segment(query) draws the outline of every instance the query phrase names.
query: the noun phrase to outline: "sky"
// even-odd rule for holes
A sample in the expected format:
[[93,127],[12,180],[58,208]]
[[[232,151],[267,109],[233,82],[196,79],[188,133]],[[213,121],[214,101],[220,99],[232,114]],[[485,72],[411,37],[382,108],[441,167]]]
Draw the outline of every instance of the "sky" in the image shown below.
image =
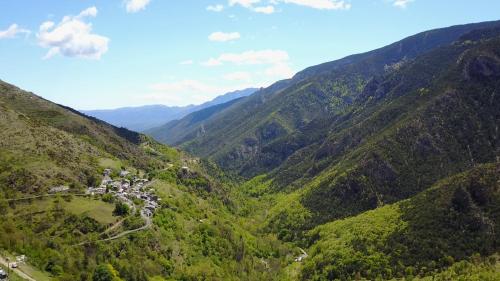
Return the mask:
[[102,109],[153,104],[177,106],[202,103],[227,92],[248,87],[266,87],[276,81],[292,77],[297,72],[307,67],[384,46],[419,32],[452,25],[500,19],[500,1],[496,0],[253,0],[0,0],[0,79],[55,102],[79,109]]

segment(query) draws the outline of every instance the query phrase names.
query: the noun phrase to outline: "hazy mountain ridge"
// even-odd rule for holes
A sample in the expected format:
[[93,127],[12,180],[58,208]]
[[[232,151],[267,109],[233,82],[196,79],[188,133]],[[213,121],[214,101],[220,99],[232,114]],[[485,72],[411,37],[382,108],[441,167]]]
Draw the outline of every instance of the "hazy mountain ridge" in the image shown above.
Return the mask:
[[221,111],[242,99],[241,97],[228,102],[215,105],[193,112],[178,120],[173,120],[162,126],[145,131],[146,134],[150,135],[158,141],[171,145],[175,145],[198,135],[204,134],[204,128],[203,123],[209,118],[217,114]]
[[81,110],[82,113],[98,118],[116,126],[125,128],[136,131],[141,132],[160,126],[169,122],[169,121],[179,119],[191,113],[205,108],[223,103],[246,96],[253,94],[258,89],[254,88],[247,88],[249,89],[240,90],[224,94],[208,102],[199,105],[177,106],[155,105],[151,105],[136,107],[127,107],[114,109],[100,110]]

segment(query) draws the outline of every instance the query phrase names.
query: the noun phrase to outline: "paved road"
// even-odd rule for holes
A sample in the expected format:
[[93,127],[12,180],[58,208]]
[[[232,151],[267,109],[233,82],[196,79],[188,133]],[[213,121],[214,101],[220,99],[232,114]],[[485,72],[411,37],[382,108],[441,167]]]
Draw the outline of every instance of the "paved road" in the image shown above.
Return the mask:
[[[15,273],[22,278],[31,281],[37,281],[25,273],[23,272],[18,268],[11,268],[10,271]],[[0,264],[5,265],[3,266],[8,267],[8,263],[5,258],[0,256]]]

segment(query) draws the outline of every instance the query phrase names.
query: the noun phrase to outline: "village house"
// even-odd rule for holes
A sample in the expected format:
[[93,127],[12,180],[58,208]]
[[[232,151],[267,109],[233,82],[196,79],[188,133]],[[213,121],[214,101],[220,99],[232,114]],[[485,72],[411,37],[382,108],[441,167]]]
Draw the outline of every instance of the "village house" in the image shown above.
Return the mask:
[[69,187],[67,186],[55,186],[57,187],[52,187],[49,191],[49,193],[56,193],[65,192],[69,190]]
[[128,189],[130,186],[130,181],[127,179],[122,179],[121,183],[121,187],[124,189]]
[[88,188],[86,193],[92,195],[101,195],[106,193],[106,188],[101,188],[103,187],[96,188],[90,187]]
[[111,178],[110,180],[109,178],[107,179],[103,179],[101,183],[100,187],[105,188],[105,187],[113,182]]

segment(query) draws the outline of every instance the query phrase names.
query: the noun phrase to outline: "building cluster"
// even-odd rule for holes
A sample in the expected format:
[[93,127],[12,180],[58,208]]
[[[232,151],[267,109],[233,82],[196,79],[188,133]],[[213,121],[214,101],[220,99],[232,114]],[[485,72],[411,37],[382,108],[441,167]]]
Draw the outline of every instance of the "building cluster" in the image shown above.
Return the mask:
[[153,215],[154,211],[159,207],[159,202],[161,200],[158,196],[154,194],[154,190],[148,188],[149,179],[140,178],[135,176],[130,179],[124,177],[130,174],[128,171],[121,171],[119,179],[111,179],[111,169],[105,169],[103,173],[103,179],[99,187],[88,187],[87,194],[94,195],[112,194],[115,198],[130,205],[130,200],[137,199],[144,201],[144,205],[141,213],[149,217]]

